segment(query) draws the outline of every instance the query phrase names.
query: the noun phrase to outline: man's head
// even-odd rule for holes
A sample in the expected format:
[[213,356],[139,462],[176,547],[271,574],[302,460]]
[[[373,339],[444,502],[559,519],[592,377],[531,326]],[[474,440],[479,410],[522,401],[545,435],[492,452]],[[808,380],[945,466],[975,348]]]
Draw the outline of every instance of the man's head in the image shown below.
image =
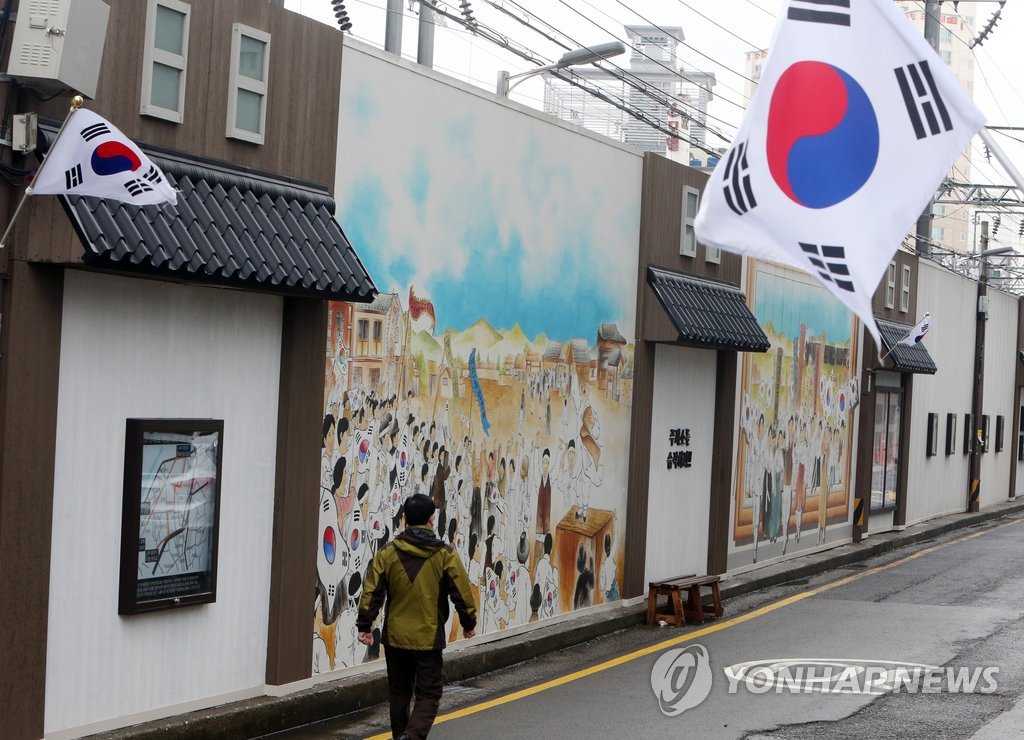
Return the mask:
[[423,494],[414,494],[407,499],[404,504],[404,513],[407,526],[423,526],[428,524],[435,512],[436,508],[431,498]]

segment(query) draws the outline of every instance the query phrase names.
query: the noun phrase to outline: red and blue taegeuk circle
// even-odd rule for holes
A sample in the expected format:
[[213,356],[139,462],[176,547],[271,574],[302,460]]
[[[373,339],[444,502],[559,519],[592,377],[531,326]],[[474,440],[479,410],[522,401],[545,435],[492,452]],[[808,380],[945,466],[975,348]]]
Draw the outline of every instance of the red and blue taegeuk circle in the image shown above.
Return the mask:
[[877,164],[879,149],[879,127],[874,109],[863,87],[848,73],[833,65],[815,61],[802,61],[792,64],[780,77],[772,93],[768,115],[767,156],[770,173],[776,183],[791,200],[805,207],[819,209],[836,205],[856,193],[869,179]]
[[336,556],[336,537],[334,529],[328,526],[324,531],[322,540],[324,556],[329,564],[333,564]]
[[102,143],[95,149],[91,157],[91,168],[97,175],[106,176],[113,175],[128,171],[137,171],[141,166],[141,160],[135,152],[123,143],[115,140]]

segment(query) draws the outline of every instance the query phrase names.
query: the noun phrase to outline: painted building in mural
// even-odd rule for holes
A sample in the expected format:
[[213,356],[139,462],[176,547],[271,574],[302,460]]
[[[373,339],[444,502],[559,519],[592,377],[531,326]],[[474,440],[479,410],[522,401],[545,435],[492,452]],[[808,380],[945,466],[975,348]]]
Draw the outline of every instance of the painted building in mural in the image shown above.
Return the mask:
[[852,444],[854,440],[854,411],[859,401],[858,372],[860,327],[856,318],[809,275],[776,264],[750,260],[747,269],[746,294],[750,306],[772,345],[766,354],[743,353],[742,358],[738,446],[732,510],[730,569],[826,544],[830,540],[850,538],[850,525]]
[[[635,250],[639,229],[640,157],[623,147],[527,113],[493,105],[483,94],[346,40],[346,73],[342,96],[341,142],[349,141],[337,186],[340,217],[382,292],[372,305],[331,304],[325,363],[325,391],[313,661],[314,674],[354,666],[380,656],[379,647],[366,648],[356,641],[356,605],[369,558],[401,530],[404,499],[416,492],[431,496],[438,507],[436,530],[463,557],[473,585],[484,634],[620,599],[631,395],[632,333],[635,320]],[[424,111],[415,139],[403,135],[409,106]],[[494,133],[515,131],[497,147]],[[460,628],[453,622],[447,636],[457,640]]]

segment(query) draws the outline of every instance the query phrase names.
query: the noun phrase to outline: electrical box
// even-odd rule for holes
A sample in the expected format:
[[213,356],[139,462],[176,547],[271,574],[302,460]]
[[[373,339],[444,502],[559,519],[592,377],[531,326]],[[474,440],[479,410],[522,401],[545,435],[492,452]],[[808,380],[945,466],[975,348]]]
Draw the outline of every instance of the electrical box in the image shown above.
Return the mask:
[[95,98],[109,14],[109,6],[100,0],[20,0],[7,73],[23,84],[52,95],[67,88],[88,98]]

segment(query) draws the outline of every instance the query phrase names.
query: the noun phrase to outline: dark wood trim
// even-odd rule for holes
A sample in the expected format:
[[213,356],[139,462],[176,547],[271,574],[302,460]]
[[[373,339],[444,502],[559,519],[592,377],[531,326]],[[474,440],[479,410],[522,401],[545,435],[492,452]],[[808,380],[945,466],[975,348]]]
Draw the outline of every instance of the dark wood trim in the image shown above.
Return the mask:
[[266,681],[271,685],[280,685],[308,678],[311,672],[313,619],[311,608],[316,569],[316,531],[322,422],[325,384],[324,365],[324,344],[327,333],[327,302],[308,299],[285,298],[283,311],[271,579]]
[[913,421],[909,412],[913,408],[912,401],[914,375],[909,373],[903,373],[903,382],[902,405],[901,409],[900,454],[896,508],[893,522],[895,526],[904,526],[906,522],[908,505],[909,463],[911,456],[920,452],[911,450],[910,440]]
[[0,706],[12,711],[0,711],[0,736],[13,740],[43,737],[54,472],[63,290],[63,269],[31,265],[13,255],[8,264],[10,280],[4,290],[0,339],[0,540],[0,658]]
[[[634,376],[631,421],[626,513],[626,549],[623,584],[623,598],[630,598],[644,594],[646,590],[645,578],[649,497],[651,430],[651,420],[653,405],[656,345],[652,342],[637,340],[634,351]],[[641,320],[638,309],[638,327]]]
[[714,428],[708,538],[708,573],[715,575],[725,573],[728,568],[727,560],[730,535],[730,515],[732,492],[732,476],[734,457],[734,433],[736,424],[738,352],[721,350],[717,354]]
[[[869,531],[871,487],[873,434],[875,419],[875,399],[874,368],[877,364],[878,356],[877,349],[867,330],[863,329],[863,347],[860,380],[861,395],[858,410],[857,433],[857,449],[855,467],[853,540],[858,543]],[[863,524],[859,526],[856,517],[857,509],[856,500],[861,499],[863,510]]]

